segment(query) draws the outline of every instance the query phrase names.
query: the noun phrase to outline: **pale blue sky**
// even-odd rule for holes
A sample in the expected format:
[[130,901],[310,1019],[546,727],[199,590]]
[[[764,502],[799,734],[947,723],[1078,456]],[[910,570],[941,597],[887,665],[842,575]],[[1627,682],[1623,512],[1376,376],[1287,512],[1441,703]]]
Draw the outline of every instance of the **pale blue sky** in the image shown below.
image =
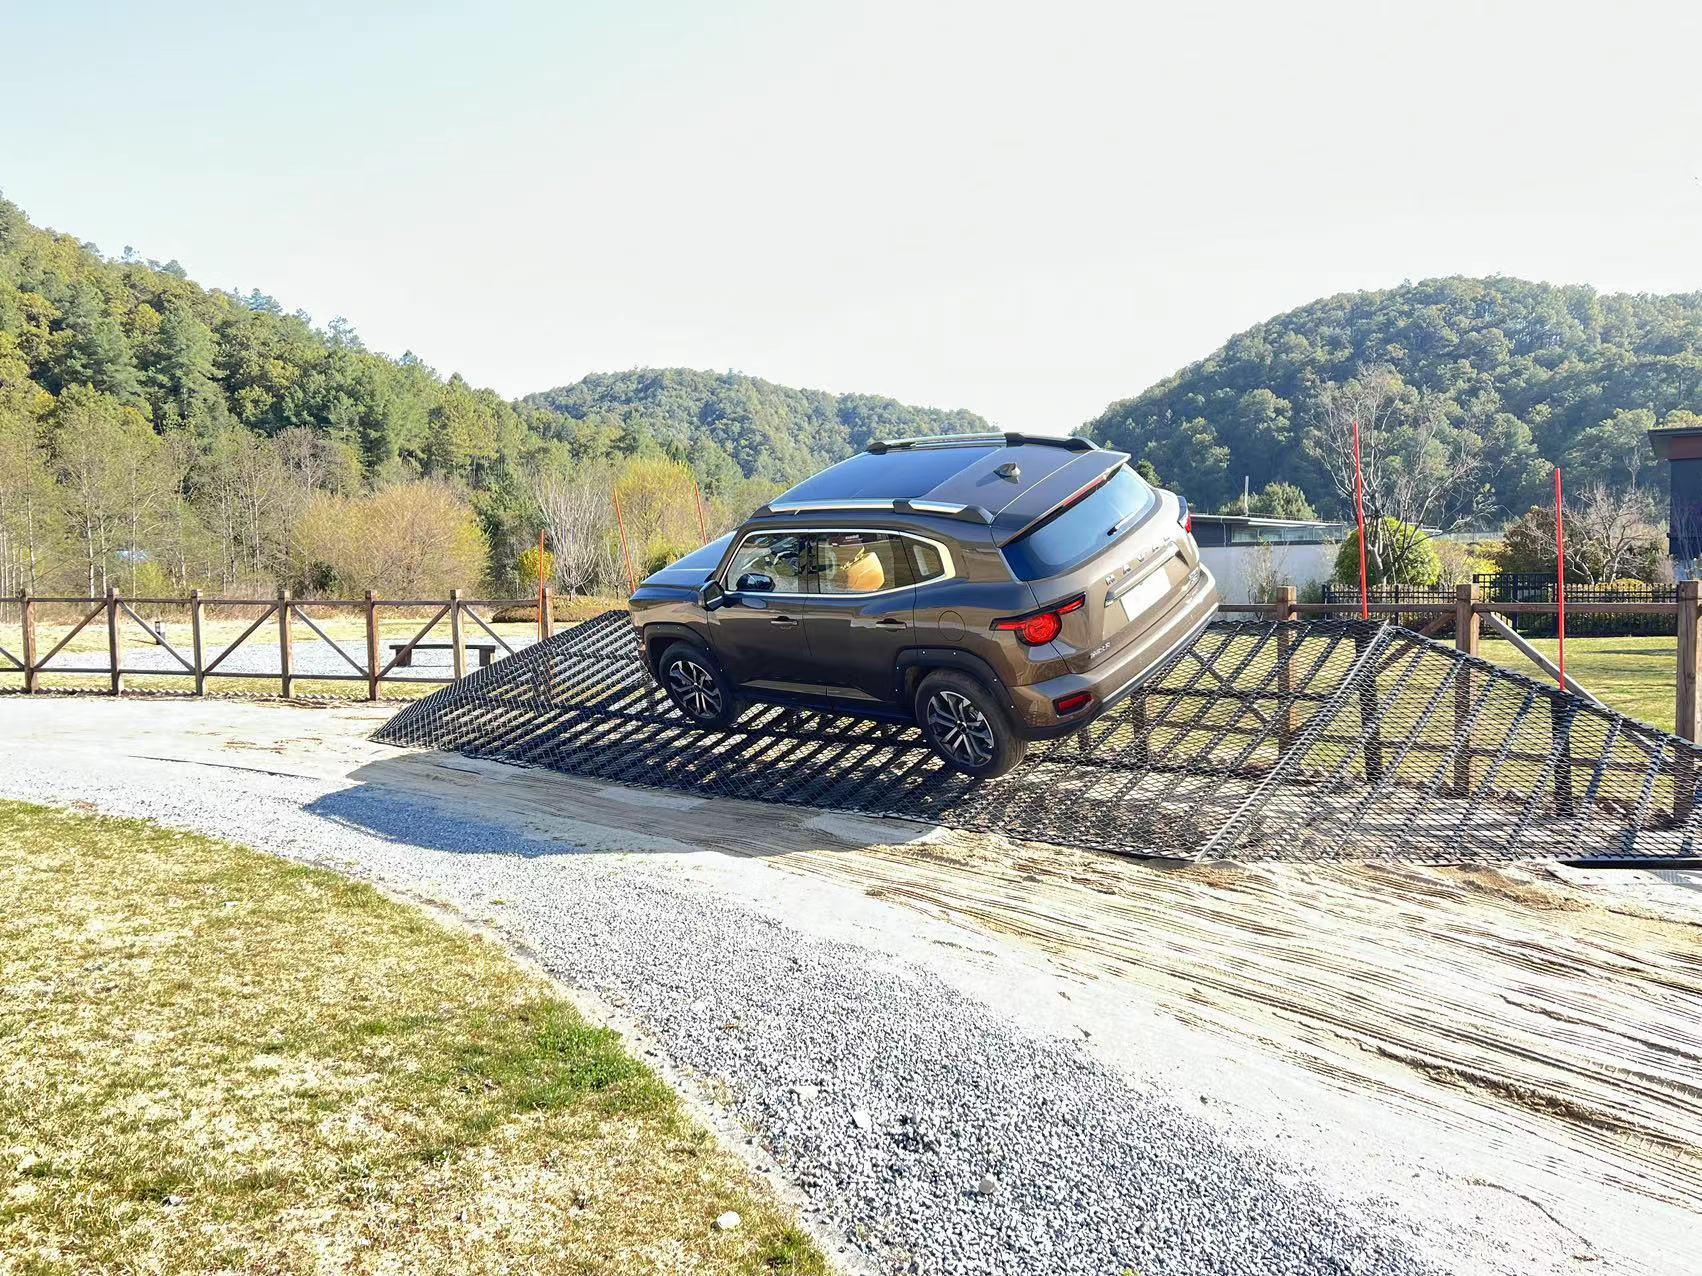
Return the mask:
[[0,0],[8,127],[0,135],[0,189],[36,220],[117,250],[180,260],[203,284],[262,288],[320,321],[346,314],[370,344],[517,394],[640,363],[737,369],[782,382],[978,409],[1006,427],[1066,429],[1216,347],[1233,332],[1325,293],[1447,273],[1502,273],[1623,290],[1702,289],[1702,6],[1674,4],[1281,4],[721,3],[121,4]]

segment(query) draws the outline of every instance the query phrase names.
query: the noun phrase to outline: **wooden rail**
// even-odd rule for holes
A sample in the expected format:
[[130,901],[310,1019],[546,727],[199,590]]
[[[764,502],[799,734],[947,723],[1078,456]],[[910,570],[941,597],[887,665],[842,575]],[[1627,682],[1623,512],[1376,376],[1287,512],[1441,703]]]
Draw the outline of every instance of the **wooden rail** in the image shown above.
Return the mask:
[[[470,622],[511,656],[514,648],[496,632],[484,612],[503,607],[537,611],[539,638],[551,636],[553,591],[546,591],[543,609],[536,598],[468,600],[455,590],[448,599],[380,599],[369,591],[364,599],[296,599],[282,589],[274,599],[204,597],[198,590],[179,598],[123,598],[113,589],[103,597],[19,595],[21,641],[16,651],[0,638],[0,672],[22,672],[25,693],[40,691],[43,673],[107,677],[112,694],[122,694],[126,677],[189,676],[200,696],[210,676],[277,682],[283,695],[291,695],[296,681],[366,683],[368,699],[379,699],[384,682],[448,683],[466,674],[465,644]],[[1680,581],[1675,602],[1569,603],[1568,614],[1676,614],[1675,735],[1702,743],[1702,581]],[[1477,657],[1483,624],[1500,634],[1547,676],[1556,677],[1555,668],[1499,618],[1511,614],[1554,614],[1554,603],[1489,603],[1480,599],[1476,585],[1459,585],[1454,602],[1372,602],[1371,613],[1430,618],[1418,631],[1429,637],[1452,625],[1456,649]],[[381,611],[432,609],[431,617],[408,642],[419,644],[447,620],[452,652],[452,676],[396,675],[397,656],[381,664],[380,633]],[[1305,616],[1354,615],[1358,604],[1299,603],[1293,586],[1282,586],[1271,603],[1223,604],[1221,611],[1291,621]],[[254,636],[269,619],[276,622],[279,663],[278,672],[220,671],[225,659]],[[122,666],[122,627],[126,617],[148,631],[180,667],[142,670]],[[81,631],[98,620],[105,620],[109,664],[96,667],[51,666],[51,662]],[[341,657],[350,672],[303,674],[294,665],[295,623],[300,622]],[[186,654],[151,631],[136,609],[153,606],[187,609],[190,625],[190,651]],[[236,641],[209,656],[205,643],[206,608],[258,613]],[[353,611],[365,618],[364,661],[328,636],[314,612]],[[70,606],[83,612],[74,625],[44,656],[39,651],[37,631],[41,605]],[[1457,763],[1456,787],[1468,790],[1472,781],[1472,756],[1463,752]],[[1468,670],[1454,684],[1460,714],[1471,701],[1471,676]],[[1591,700],[1598,699],[1568,675],[1568,689]],[[1284,722],[1283,738],[1292,736],[1292,722]]]
[[[384,683],[449,683],[466,675],[465,642],[480,630],[508,656],[516,653],[511,643],[498,633],[485,613],[504,607],[536,612],[539,638],[553,634],[553,590],[544,590],[541,598],[467,600],[457,590],[445,599],[380,599],[370,590],[363,599],[299,599],[282,589],[273,599],[207,597],[197,590],[184,597],[124,597],[112,589],[103,597],[18,595],[20,642],[16,654],[9,648],[10,637],[0,633],[0,673],[21,673],[25,694],[43,691],[43,674],[107,678],[111,694],[122,695],[129,677],[190,677],[195,695],[204,695],[209,677],[277,682],[281,696],[290,697],[299,681],[365,683],[369,700],[379,700]],[[452,651],[451,676],[395,673],[402,651],[381,664],[382,613],[415,612],[423,608],[434,609],[430,619],[404,644],[408,649],[424,641],[447,619]],[[225,660],[257,635],[269,621],[275,622],[277,671],[224,669]],[[51,663],[78,635],[98,621],[105,621],[107,664],[101,666]],[[125,621],[134,622],[174,663],[164,668],[127,668],[123,660]],[[304,671],[297,664],[295,648],[298,622],[341,659],[338,672]],[[189,632],[187,653],[144,619],[138,608],[170,608],[187,612]],[[207,614],[210,607],[249,617],[249,622],[232,643],[210,651],[207,643]],[[364,653],[353,652],[325,630],[326,612],[356,612],[364,620]],[[72,607],[76,620],[44,655],[40,648],[41,607]]]
[[[1558,679],[1558,669],[1500,618],[1516,614],[1556,614],[1556,603],[1489,603],[1480,598],[1477,585],[1458,585],[1455,602],[1371,602],[1372,616],[1430,617],[1419,631],[1429,637],[1452,625],[1456,649],[1478,657],[1483,625],[1487,625],[1549,677]],[[1675,602],[1567,603],[1567,615],[1626,614],[1676,615],[1677,621],[1677,654],[1675,674],[1675,735],[1694,743],[1702,741],[1702,580],[1679,581]],[[1358,603],[1295,603],[1292,587],[1279,587],[1275,602],[1222,605],[1221,611],[1289,621],[1303,616],[1357,615]],[[1455,685],[1460,709],[1471,702],[1469,670]],[[1457,786],[1465,790],[1471,782],[1470,756],[1461,755]],[[1591,701],[1601,701],[1568,674],[1567,689]]]

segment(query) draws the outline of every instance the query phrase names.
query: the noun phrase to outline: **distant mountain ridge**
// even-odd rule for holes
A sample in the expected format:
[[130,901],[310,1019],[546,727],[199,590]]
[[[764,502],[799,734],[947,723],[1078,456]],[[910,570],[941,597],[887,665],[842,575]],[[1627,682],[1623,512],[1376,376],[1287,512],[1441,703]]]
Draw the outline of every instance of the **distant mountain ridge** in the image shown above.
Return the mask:
[[525,396],[522,403],[577,422],[614,417],[642,437],[625,441],[623,448],[653,442],[668,452],[698,460],[718,449],[746,476],[789,483],[865,447],[871,439],[916,434],[975,432],[991,428],[986,420],[974,412],[909,406],[884,396],[793,388],[739,373],[719,373],[681,368],[641,368],[623,372],[590,374],[576,382]]
[[1702,295],[1601,294],[1586,286],[1559,286],[1500,277],[1450,277],[1324,298],[1265,321],[1229,339],[1222,347],[1130,399],[1114,403],[1084,428],[1091,437],[1150,461],[1166,482],[1206,509],[1240,496],[1244,475],[1256,490],[1273,480],[1298,484],[1323,513],[1343,513],[1317,459],[1308,451],[1321,390],[1379,364],[1394,369],[1415,401],[1420,392],[1433,397],[1454,428],[1477,435],[1490,462],[1489,485],[1497,505],[1514,512],[1542,499],[1555,463],[1566,465],[1570,482],[1651,483],[1656,475],[1643,434],[1658,424],[1684,424],[1702,409]]

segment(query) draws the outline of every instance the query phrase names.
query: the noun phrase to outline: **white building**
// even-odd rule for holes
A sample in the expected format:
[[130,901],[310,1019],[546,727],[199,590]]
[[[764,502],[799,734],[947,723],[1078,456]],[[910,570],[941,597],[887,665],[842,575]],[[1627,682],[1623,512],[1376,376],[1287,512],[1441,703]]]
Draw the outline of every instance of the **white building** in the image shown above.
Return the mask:
[[1216,577],[1222,600],[1231,603],[1263,601],[1262,593],[1273,585],[1292,584],[1302,589],[1328,581],[1333,573],[1336,556],[1350,529],[1346,523],[1196,513],[1192,515],[1193,533],[1205,564]]

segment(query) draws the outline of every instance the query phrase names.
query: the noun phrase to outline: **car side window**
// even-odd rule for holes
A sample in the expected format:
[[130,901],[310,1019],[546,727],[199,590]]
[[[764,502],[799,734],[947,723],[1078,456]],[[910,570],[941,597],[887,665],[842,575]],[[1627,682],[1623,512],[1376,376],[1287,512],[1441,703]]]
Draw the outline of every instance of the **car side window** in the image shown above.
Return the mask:
[[911,557],[914,579],[915,583],[921,584],[946,575],[946,562],[941,550],[931,543],[906,538],[905,543]]
[[882,532],[823,532],[815,535],[812,571],[819,593],[837,595],[874,593],[915,583],[904,537]]
[[795,533],[775,532],[752,533],[741,541],[729,563],[724,578],[724,588],[733,592],[766,593],[801,593],[806,591],[805,554],[807,539]]

